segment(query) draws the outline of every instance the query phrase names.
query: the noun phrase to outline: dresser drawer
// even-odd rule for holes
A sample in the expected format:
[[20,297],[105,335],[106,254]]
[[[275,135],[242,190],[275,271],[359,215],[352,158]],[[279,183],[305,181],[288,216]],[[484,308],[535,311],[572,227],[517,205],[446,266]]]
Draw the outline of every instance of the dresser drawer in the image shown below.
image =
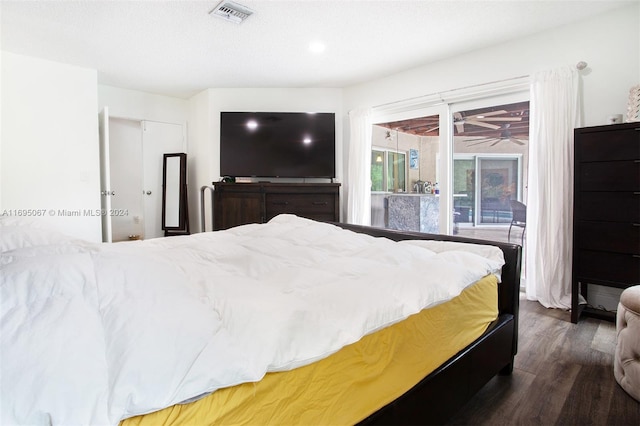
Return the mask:
[[578,279],[585,280],[596,280],[623,283],[627,286],[640,283],[640,256],[636,255],[612,253],[584,250],[578,250],[574,262],[576,266],[576,275]]
[[577,221],[576,226],[577,235],[576,242],[577,246],[576,249],[588,249],[630,254],[640,254],[640,224],[590,221]]
[[332,194],[266,194],[266,208],[268,216],[274,216],[278,214],[285,213],[297,214],[308,218],[310,213],[322,216],[329,214],[334,217],[336,197]]
[[576,216],[579,220],[596,221],[606,221],[623,222],[640,223],[640,191],[636,192],[588,192],[584,191],[577,194]]
[[576,173],[579,173],[580,185],[578,190],[587,191],[640,191],[640,160],[631,160],[629,161],[612,161],[585,163],[580,164]]
[[627,160],[640,159],[640,123],[636,128],[614,129],[605,132],[601,131],[586,131],[577,133],[580,142],[576,144],[576,151],[575,153],[577,161],[596,161]]

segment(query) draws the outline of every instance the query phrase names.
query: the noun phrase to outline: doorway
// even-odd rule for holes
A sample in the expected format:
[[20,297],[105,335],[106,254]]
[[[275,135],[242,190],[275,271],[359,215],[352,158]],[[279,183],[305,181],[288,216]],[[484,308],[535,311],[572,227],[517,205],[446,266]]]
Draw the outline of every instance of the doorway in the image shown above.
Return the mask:
[[526,203],[529,136],[529,101],[522,101],[474,108],[460,104],[452,111],[453,130],[453,179],[454,233],[466,236],[505,242],[509,240],[508,230],[513,218],[511,207],[511,200]]
[[371,214],[372,226],[402,230],[441,233],[440,224],[441,197],[436,192],[439,173],[440,147],[441,142],[440,131],[440,114],[434,114],[417,117],[373,124],[372,133],[371,177]]
[[180,124],[112,117],[108,117],[108,109],[106,108],[100,115],[101,135],[101,174],[103,237],[103,242],[111,242],[162,237],[164,233],[162,226],[162,193],[163,155],[167,153],[186,153],[184,126]]

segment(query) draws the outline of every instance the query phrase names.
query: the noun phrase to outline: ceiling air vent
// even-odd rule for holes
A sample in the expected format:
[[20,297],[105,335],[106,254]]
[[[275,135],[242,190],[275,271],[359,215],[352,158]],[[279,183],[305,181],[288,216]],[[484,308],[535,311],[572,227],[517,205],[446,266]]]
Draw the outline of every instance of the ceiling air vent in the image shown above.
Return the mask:
[[251,15],[253,11],[247,7],[234,2],[232,1],[224,0],[216,6],[210,13],[222,19],[239,24]]

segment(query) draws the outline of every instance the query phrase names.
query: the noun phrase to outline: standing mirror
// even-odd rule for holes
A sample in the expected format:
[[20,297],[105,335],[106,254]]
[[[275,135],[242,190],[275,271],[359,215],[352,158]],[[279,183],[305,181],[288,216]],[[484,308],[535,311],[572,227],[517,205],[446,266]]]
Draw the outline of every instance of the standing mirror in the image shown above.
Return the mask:
[[187,163],[185,153],[173,153],[169,154],[164,154],[163,163],[163,185],[162,208],[162,228],[165,232],[165,236],[189,234],[188,208],[187,197],[186,169]]

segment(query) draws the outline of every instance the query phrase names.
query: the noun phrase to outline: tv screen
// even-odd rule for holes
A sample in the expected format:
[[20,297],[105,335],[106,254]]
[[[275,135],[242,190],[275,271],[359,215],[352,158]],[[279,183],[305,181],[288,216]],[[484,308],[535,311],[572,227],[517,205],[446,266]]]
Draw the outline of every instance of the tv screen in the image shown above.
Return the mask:
[[335,178],[335,113],[264,112],[221,112],[220,139],[220,171],[222,176],[242,177]]

